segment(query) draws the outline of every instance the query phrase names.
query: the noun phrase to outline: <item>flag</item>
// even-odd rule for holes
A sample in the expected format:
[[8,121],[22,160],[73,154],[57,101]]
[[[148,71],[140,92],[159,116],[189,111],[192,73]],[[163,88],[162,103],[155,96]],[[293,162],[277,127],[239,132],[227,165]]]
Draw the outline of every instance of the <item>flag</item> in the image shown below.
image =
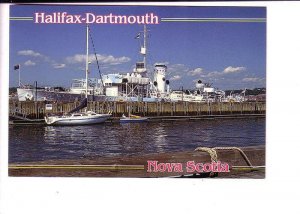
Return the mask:
[[135,39],[139,39],[140,37],[140,32],[135,38]]
[[14,70],[16,70],[20,69],[20,64],[14,66]]

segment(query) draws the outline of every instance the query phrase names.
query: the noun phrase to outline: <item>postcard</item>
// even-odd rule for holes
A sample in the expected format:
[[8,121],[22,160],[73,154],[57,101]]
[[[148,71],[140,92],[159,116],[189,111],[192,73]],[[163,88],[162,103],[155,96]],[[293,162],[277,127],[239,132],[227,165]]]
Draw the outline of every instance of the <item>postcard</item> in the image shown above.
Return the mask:
[[9,163],[8,168],[10,177],[77,177],[180,178],[245,178],[258,179],[265,178],[266,68],[266,7],[198,6],[179,6],[71,5],[10,5],[9,104]]

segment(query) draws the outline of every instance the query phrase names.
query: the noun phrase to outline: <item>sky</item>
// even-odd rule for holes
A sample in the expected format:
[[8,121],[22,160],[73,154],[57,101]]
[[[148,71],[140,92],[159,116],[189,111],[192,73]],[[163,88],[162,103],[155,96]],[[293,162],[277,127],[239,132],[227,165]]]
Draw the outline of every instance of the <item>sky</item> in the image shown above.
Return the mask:
[[[167,22],[160,21],[159,24],[146,26],[149,30],[147,63],[149,76],[152,75],[154,63],[165,63],[168,67],[166,79],[170,80],[171,89],[178,89],[182,87],[186,89],[193,89],[200,78],[203,82],[211,83],[214,87],[225,90],[262,87],[266,87],[266,22]],[[21,83],[26,84],[33,84],[36,80],[40,86],[59,86],[70,87],[72,79],[85,78],[85,24],[37,24],[30,20],[10,20],[10,87],[18,86],[18,72],[14,70],[14,65],[21,64]],[[106,15],[110,13],[122,15],[143,15],[147,13],[153,13],[160,18],[266,18],[266,9],[262,7],[177,7],[125,6],[40,6],[13,5],[10,9],[10,17],[33,17],[35,12],[43,12],[50,14],[54,12],[66,12],[70,14],[84,14],[88,12],[100,15]],[[136,62],[142,59],[139,50],[141,40],[134,38],[143,29],[143,25],[135,24],[91,24],[90,28],[102,74],[115,73],[131,73]],[[100,78],[94,58],[90,58],[90,77]],[[89,47],[90,54],[94,54],[92,46]]]

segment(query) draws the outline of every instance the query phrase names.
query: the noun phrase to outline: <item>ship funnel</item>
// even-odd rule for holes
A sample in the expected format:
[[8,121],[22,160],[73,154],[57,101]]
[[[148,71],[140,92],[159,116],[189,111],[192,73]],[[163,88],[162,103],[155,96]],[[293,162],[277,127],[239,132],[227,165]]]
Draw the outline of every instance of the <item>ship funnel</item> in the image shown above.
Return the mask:
[[165,77],[166,75],[167,67],[166,65],[161,63],[157,63],[156,65],[155,63],[154,76],[154,81],[158,82],[157,83],[157,88],[160,93],[165,93],[166,91],[166,81]]

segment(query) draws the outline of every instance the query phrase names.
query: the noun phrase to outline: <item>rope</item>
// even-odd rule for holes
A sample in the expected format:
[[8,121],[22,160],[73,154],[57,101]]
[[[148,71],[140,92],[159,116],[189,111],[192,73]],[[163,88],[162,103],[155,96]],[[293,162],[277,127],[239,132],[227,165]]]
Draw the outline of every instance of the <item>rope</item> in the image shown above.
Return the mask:
[[[212,163],[213,162],[217,162],[217,153],[215,149],[216,148],[201,147],[199,147],[194,150],[196,151],[202,151],[206,152],[210,155]],[[219,174],[215,172],[210,172],[209,176],[211,177],[215,177]]]
[[242,151],[243,150],[237,147],[216,147],[212,148],[206,147],[199,147],[194,150],[196,151],[203,151],[209,153],[209,154],[211,157],[211,161],[217,162],[218,157],[217,156],[217,151],[215,150],[235,150],[239,151],[242,156],[248,165],[248,166],[253,167],[253,166],[246,154]]
[[92,44],[94,52],[94,53],[96,60],[99,74],[102,85],[104,87],[103,81],[102,78],[102,74],[101,73],[99,64],[96,51],[95,47],[91,33],[90,27],[89,29],[88,27],[89,33],[89,34]]
[[[254,167],[245,153],[240,148],[236,147],[216,147],[212,148],[206,147],[198,147],[193,151],[201,151],[206,152],[210,155],[211,159],[212,162],[216,162],[218,161],[217,150],[235,150],[239,151],[242,156],[248,165],[251,170],[255,169],[257,167]],[[214,172],[210,172],[210,177],[214,177],[218,175],[218,174]]]
[[203,147],[199,147],[194,150],[196,151],[202,151],[206,152],[210,155],[212,163],[213,162],[217,162],[217,153],[215,149],[213,148]]
[[253,166],[249,159],[242,149],[241,149],[237,147],[216,147],[213,149],[220,150],[235,150],[239,151],[242,156],[248,165],[248,166],[252,167]]

